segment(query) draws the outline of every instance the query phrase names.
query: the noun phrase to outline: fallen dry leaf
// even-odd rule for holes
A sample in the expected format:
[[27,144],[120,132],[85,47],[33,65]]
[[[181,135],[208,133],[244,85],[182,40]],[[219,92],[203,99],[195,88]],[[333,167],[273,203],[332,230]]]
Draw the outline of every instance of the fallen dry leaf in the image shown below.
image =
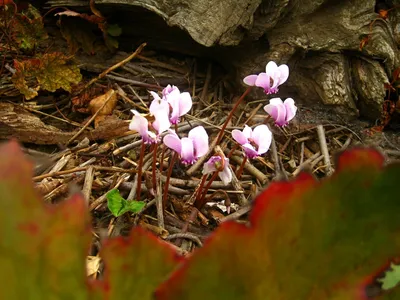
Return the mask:
[[111,88],[108,92],[91,100],[89,104],[89,109],[93,116],[99,109],[101,109],[94,121],[95,123],[95,127],[97,127],[99,123],[105,119],[105,117],[111,115],[116,106],[117,102],[117,93],[112,89]]
[[100,267],[101,258],[98,256],[87,256],[86,259],[86,268],[87,276],[90,277],[95,277]]

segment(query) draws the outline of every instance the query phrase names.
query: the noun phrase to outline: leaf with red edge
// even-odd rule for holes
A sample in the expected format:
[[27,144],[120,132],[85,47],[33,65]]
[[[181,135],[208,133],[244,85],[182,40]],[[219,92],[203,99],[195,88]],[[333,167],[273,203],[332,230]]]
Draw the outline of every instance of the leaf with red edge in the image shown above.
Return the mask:
[[90,240],[90,233],[88,229],[89,220],[84,200],[81,196],[75,195],[69,200],[56,207],[47,207],[39,198],[32,185],[32,165],[25,159],[16,141],[0,146],[0,279],[2,286],[0,290],[0,299],[87,299],[88,293],[85,281],[85,259]]
[[53,92],[61,88],[70,92],[72,84],[76,84],[80,82],[82,78],[79,68],[66,56],[64,54],[57,52],[45,54],[37,58],[21,61],[14,60],[14,66],[16,70],[12,77],[12,80],[15,86],[28,100],[33,98],[38,95],[38,90],[42,89]]
[[[293,182],[274,182],[261,194],[257,197],[250,219],[251,227],[233,223],[224,223],[207,242],[204,247],[193,254],[157,291],[157,299],[254,299],[317,300],[338,299],[342,300],[365,299],[378,299],[369,296],[377,296],[384,293],[377,280],[388,261],[395,260],[400,254],[400,228],[398,186],[400,175],[400,168],[398,164],[383,168],[384,158],[375,150],[355,149],[340,155],[337,165],[337,171],[333,176],[318,182],[310,175],[303,173]],[[396,288],[383,295],[383,299],[399,299],[400,289]],[[372,291],[373,284],[379,288]]]
[[119,237],[106,242],[101,252],[101,256],[104,260],[106,269],[104,277],[104,293],[106,299],[142,299],[140,300],[152,299],[155,290],[167,277],[177,265],[180,260],[172,249],[167,245],[156,238],[156,237],[140,228],[137,228],[133,230],[128,238]]

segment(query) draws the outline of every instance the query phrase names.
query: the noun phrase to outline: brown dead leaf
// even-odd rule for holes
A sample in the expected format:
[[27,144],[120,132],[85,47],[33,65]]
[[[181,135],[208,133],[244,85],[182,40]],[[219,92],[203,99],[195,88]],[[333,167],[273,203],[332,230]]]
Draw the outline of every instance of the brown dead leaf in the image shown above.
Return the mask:
[[[117,95],[117,93],[112,89],[111,88],[108,92],[91,100],[88,107],[92,114],[93,115],[100,109],[101,109],[94,121],[95,123],[95,127],[97,127],[99,123],[100,122],[104,120],[106,116],[112,115],[113,111],[115,108],[118,100]],[[101,107],[105,104],[103,108]]]
[[87,256],[86,261],[86,268],[87,276],[90,277],[96,278],[96,275],[99,270],[100,266],[101,258],[98,256]]

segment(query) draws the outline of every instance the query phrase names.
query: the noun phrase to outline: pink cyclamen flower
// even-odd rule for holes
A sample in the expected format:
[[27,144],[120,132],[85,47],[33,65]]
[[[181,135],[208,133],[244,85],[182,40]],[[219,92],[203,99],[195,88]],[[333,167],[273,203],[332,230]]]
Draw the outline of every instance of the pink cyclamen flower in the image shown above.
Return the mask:
[[212,156],[205,164],[204,162],[203,171],[203,175],[212,173],[218,171],[218,175],[219,177],[222,181],[224,185],[226,185],[230,183],[232,179],[232,175],[231,171],[229,167],[229,159],[227,158],[224,159],[224,165],[222,171],[220,171],[222,162],[222,160],[221,156],[217,155],[218,156]]
[[266,72],[263,72],[257,75],[251,75],[247,76],[243,79],[244,83],[250,86],[255,86],[263,88],[266,94],[273,94],[278,92],[278,86],[284,83],[288,79],[289,73],[289,69],[287,65],[283,64],[278,67],[276,63],[271,60],[266,66]]
[[287,98],[284,102],[279,98],[271,98],[268,105],[264,106],[264,110],[275,120],[275,124],[278,126],[285,126],[287,125],[289,121],[293,119],[297,111],[297,108],[293,99],[291,98]]
[[249,126],[245,125],[244,131],[236,130],[232,130],[232,136],[242,147],[244,151],[246,156],[251,159],[260,156],[268,151],[272,141],[272,133],[269,129],[267,125],[260,125],[256,127],[252,130]]
[[[192,99],[189,93],[185,92],[181,93],[179,89],[175,86],[168,85],[162,92],[163,96],[162,100],[167,102],[170,107],[170,121],[172,124],[176,124],[180,122],[180,117],[184,115],[189,112],[192,106]],[[153,102],[156,101],[160,101],[161,99],[156,92],[150,92],[154,98]]]
[[149,128],[149,124],[148,120],[144,117],[136,110],[131,110],[134,115],[129,125],[129,129],[136,131],[141,135],[143,142],[147,144],[152,143],[156,143],[160,141],[160,134],[165,131],[169,129],[170,125],[169,121],[168,116],[165,111],[161,106],[160,108],[154,109],[152,113],[156,119],[152,124],[152,126],[156,132],[151,131]]
[[176,133],[172,131],[164,137],[163,141],[166,146],[172,149],[177,152],[180,156],[182,163],[187,164],[193,164],[200,157],[204,155],[208,152],[209,148],[209,137],[203,126],[197,126],[189,131],[188,137],[185,137],[180,139]]

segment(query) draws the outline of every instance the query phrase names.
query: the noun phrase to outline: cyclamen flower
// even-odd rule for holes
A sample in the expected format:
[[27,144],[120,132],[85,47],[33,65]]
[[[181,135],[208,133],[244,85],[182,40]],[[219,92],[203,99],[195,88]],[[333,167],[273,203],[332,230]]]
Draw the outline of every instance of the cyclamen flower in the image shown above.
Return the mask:
[[267,95],[269,94],[273,94],[278,92],[278,86],[284,83],[288,79],[289,73],[289,69],[287,65],[283,64],[278,67],[276,63],[271,60],[266,66],[266,72],[263,72],[257,75],[250,75],[245,77],[243,81],[246,85],[253,86],[262,87]]
[[232,130],[232,136],[235,140],[237,142],[241,145],[244,151],[246,156],[251,159],[260,156],[268,151],[272,141],[272,133],[269,129],[267,125],[260,125],[256,127],[252,130],[249,126],[245,125],[244,131],[236,130]]
[[189,131],[188,137],[180,139],[177,134],[173,131],[165,136],[163,140],[165,145],[170,148],[177,152],[180,156],[182,163],[187,164],[192,164],[197,161],[198,158],[204,155],[208,152],[209,148],[209,137],[203,126],[197,126]]
[[222,163],[222,157],[218,155],[217,156],[213,156],[204,164],[203,169],[203,175],[208,174],[210,174],[217,171],[219,177],[222,181],[224,185],[226,185],[230,183],[232,179],[232,175],[231,171],[229,167],[229,159],[227,158],[224,159],[223,169],[221,171]]
[[289,121],[293,119],[297,111],[297,108],[293,99],[291,98],[287,98],[284,102],[279,98],[272,98],[274,99],[270,99],[269,104],[265,106],[264,105],[264,110],[275,120],[275,124],[278,126],[285,126],[287,125]]
[[179,89],[175,86],[168,85],[167,87],[162,90],[163,98],[161,99],[156,92],[150,92],[154,98],[153,102],[150,106],[151,109],[154,101],[165,101],[169,104],[170,108],[170,113],[169,115],[171,124],[176,124],[180,122],[180,117],[184,115],[189,112],[192,106],[192,99],[189,93],[185,92],[181,93]]
[[129,129],[136,131],[141,135],[143,142],[147,144],[152,143],[156,143],[160,141],[160,134],[165,131],[168,130],[171,124],[170,123],[165,108],[161,105],[161,106],[152,108],[154,110],[150,112],[155,116],[155,120],[152,124],[152,126],[156,132],[149,130],[149,124],[148,120],[144,117],[136,110],[131,110],[134,115],[129,125]]

